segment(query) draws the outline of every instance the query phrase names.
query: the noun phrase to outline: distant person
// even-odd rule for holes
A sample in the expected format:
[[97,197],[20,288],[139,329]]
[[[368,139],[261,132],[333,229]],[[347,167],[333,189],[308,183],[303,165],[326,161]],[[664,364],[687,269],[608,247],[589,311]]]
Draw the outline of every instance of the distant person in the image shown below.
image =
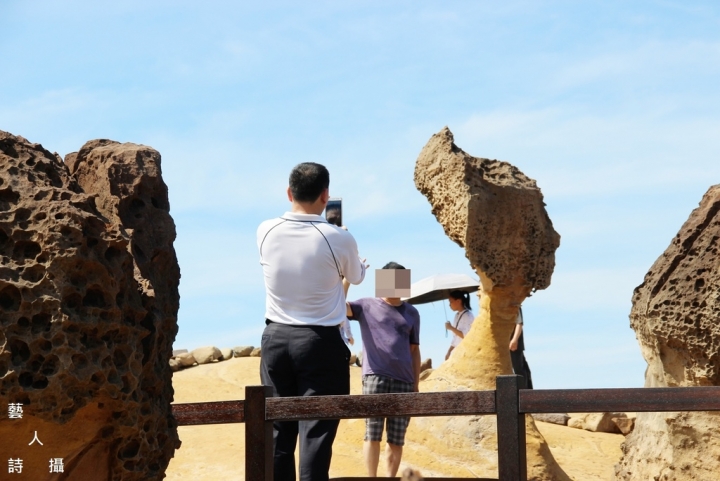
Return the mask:
[[[343,280],[357,285],[364,279],[366,266],[359,258],[355,239],[349,232],[332,226],[321,216],[329,197],[329,173],[324,166],[314,163],[301,163],[291,170],[287,193],[292,209],[281,217],[263,222],[258,228],[257,239],[266,290],[266,324],[261,343],[261,378],[262,384],[272,386],[274,396],[349,395],[349,363],[350,353],[341,336],[339,326],[347,318]],[[299,434],[300,442],[299,474],[302,481],[327,481],[333,444],[339,421],[335,420],[277,422],[273,423],[274,445],[274,481],[294,481],[296,477],[294,452]]]
[[[400,298],[409,296],[410,272],[388,272],[405,270],[404,266],[391,262],[376,272],[376,297],[361,299],[347,303],[347,318],[359,321],[363,343],[362,369],[363,377],[363,394],[405,393],[418,392],[420,368],[420,351],[419,347],[420,319],[417,309]],[[380,444],[384,427],[387,434],[386,467],[389,478],[396,476],[402,456],[405,434],[410,421],[410,417],[367,418],[363,452],[368,476],[376,478],[380,455]],[[402,279],[404,285],[399,285],[398,279]]]
[[453,322],[446,321],[445,328],[453,333],[451,343],[444,360],[448,360],[452,352],[461,342],[469,331],[474,320],[474,316],[471,310],[470,301],[470,294],[466,292],[456,290],[449,293],[449,302],[451,310],[456,312]]
[[522,308],[520,307],[518,311],[515,328],[509,345],[511,360],[514,374],[523,376],[525,379],[525,389],[533,389],[531,373],[529,366],[525,358],[524,353],[523,319]]

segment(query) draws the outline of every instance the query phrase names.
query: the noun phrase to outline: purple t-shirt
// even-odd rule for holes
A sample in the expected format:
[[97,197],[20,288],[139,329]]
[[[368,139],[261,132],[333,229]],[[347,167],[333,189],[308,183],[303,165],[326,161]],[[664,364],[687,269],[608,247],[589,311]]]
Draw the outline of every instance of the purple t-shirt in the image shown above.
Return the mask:
[[419,345],[420,318],[417,309],[406,302],[397,307],[391,306],[380,298],[363,298],[353,302],[349,302],[353,315],[350,319],[357,320],[360,326],[363,343],[363,356],[362,369],[363,375],[373,374],[385,376],[409,383],[414,383],[415,379],[410,348],[410,344]]

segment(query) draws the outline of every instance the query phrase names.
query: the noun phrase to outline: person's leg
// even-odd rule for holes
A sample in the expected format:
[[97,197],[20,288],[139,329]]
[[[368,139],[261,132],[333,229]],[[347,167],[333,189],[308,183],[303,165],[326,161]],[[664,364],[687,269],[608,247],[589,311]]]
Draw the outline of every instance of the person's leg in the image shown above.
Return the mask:
[[523,352],[523,375],[525,378],[525,388],[528,389],[533,389],[533,387],[531,373],[529,366]]
[[511,360],[513,372],[514,374],[521,375],[523,374],[523,352],[518,349],[514,351],[509,351],[510,353]]
[[299,426],[300,450],[300,480],[303,481],[317,480],[321,481],[328,480],[328,475],[332,454],[332,445],[334,441],[339,423],[339,420],[317,420],[315,421],[300,421]]
[[[307,327],[296,329],[296,334],[290,344],[291,357],[297,374],[298,394],[303,396],[324,395],[348,395],[350,391],[349,380],[349,362],[350,352],[342,339],[338,328]],[[327,481],[332,454],[332,446],[340,420],[321,420],[300,422],[300,481]]]
[[[292,337],[292,333],[295,328],[274,323],[270,323],[266,328],[262,336],[261,347],[261,363],[260,370],[262,384],[273,388],[274,397],[297,396],[297,387],[293,370],[288,351],[288,338]],[[274,481],[295,481],[296,477],[295,460],[294,454],[298,435],[298,423],[294,421],[273,423],[274,465]]]
[[[386,460],[387,474],[390,478],[396,476],[402,457],[403,448],[406,431],[410,421],[410,417],[393,417],[387,418],[386,427],[387,437]],[[394,379],[390,379],[390,387],[389,392],[396,393],[409,393],[414,392],[414,383],[409,383]]]
[[400,464],[403,450],[403,446],[398,446],[394,444],[388,442],[386,449],[386,453],[387,465],[386,463],[388,477],[395,477],[398,471]]
[[364,441],[363,446],[363,454],[368,477],[377,477],[377,472],[379,463],[380,447],[380,441]]
[[[379,463],[380,449],[380,444],[385,422],[385,418],[367,418],[365,421],[366,428],[364,440],[363,451],[366,469],[369,477],[377,477],[377,472]],[[374,375],[363,376],[362,387],[362,394],[366,395],[371,394],[379,394],[388,393],[390,388],[390,379],[382,376]]]

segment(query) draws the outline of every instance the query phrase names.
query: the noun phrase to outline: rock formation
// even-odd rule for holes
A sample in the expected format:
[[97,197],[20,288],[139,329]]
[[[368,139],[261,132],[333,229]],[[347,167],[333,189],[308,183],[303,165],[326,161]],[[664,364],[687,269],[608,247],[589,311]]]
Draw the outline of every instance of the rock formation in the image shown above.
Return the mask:
[[222,356],[221,350],[214,346],[205,346],[193,350],[191,353],[195,360],[199,364],[206,364],[220,359]]
[[453,353],[449,361],[437,370],[436,376],[454,376],[454,382],[471,389],[494,389],[496,375],[512,373],[507,345],[514,327],[519,307],[531,291],[548,288],[554,267],[554,253],[559,245],[559,236],[554,230],[547,214],[541,193],[535,182],[509,163],[470,156],[455,145],[450,131],[447,127],[430,139],[418,157],[415,170],[415,185],[431,204],[433,213],[451,239],[466,250],[466,256],[479,276],[482,286],[481,309],[471,332],[482,335],[487,345],[465,341]]
[[[548,287],[554,267],[554,254],[560,241],[546,212],[542,194],[534,181],[506,162],[472,157],[455,145],[451,131],[446,127],[430,139],[418,157],[415,170],[415,186],[430,202],[433,213],[451,239],[465,249],[467,257],[480,278],[483,292],[478,316],[461,344],[454,350],[450,359],[433,371],[421,385],[422,391],[477,390],[495,390],[495,376],[512,373],[508,346],[520,306],[531,291]],[[454,454],[458,461],[474,467],[473,473],[479,476],[497,477],[497,446],[494,415],[474,418],[419,418],[411,423],[411,434],[422,439],[431,449]],[[567,476],[557,465],[531,417],[526,416],[528,477],[534,480],[567,480]]]
[[[630,318],[631,326],[635,331],[643,355],[648,365],[645,378],[645,387],[719,386],[720,379],[720,184],[710,188],[665,252],[654,263],[641,285],[634,290]],[[654,479],[659,480],[717,480],[720,467],[720,413],[689,412],[685,413],[637,413],[634,431],[626,438],[624,457],[616,471],[618,480]]]
[[[169,213],[167,189],[160,175],[160,155],[150,147],[100,140],[87,143],[78,153],[67,156],[65,165],[60,157],[20,137],[0,131],[0,306],[2,310],[0,338],[0,405],[22,405],[23,419],[0,418],[0,431],[5,457],[23,459],[23,473],[28,479],[137,480],[162,479],[170,458],[180,443],[170,409],[173,394],[169,360],[177,327],[179,269],[173,247],[175,228]],[[63,475],[49,474],[48,463],[51,458],[63,458]],[[40,442],[28,447],[36,432]]]
[[249,357],[253,350],[255,349],[254,346],[238,346],[234,348],[233,349],[235,358],[236,357]]

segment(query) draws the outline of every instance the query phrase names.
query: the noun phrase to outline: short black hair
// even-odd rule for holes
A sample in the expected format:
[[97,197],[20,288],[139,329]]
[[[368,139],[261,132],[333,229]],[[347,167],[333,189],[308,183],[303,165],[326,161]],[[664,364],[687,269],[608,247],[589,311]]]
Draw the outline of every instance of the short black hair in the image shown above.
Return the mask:
[[297,164],[292,170],[289,177],[289,186],[293,199],[299,202],[313,202],[317,200],[324,190],[329,187],[329,173],[326,167],[320,164],[309,162]]
[[381,269],[406,269],[405,267],[395,262],[392,261],[388,263]]

